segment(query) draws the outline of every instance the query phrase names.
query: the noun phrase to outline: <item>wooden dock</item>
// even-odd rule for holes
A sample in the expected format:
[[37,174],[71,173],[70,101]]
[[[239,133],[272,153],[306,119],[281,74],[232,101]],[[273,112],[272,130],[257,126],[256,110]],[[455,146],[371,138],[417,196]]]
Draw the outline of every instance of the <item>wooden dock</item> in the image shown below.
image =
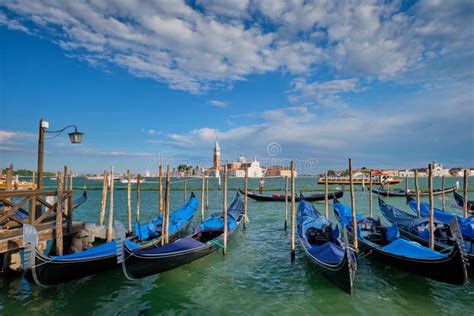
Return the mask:
[[[0,267],[3,272],[6,269],[17,270],[21,269],[19,251],[23,246],[23,225],[28,224],[33,226],[38,230],[39,243],[38,247],[46,250],[47,242],[51,241],[56,248],[63,247],[63,237],[68,244],[73,235],[87,228],[85,222],[77,222],[73,221],[74,193],[72,189],[67,189],[67,185],[59,185],[57,191],[47,191],[29,190],[15,191],[8,184],[12,182],[7,181],[7,186],[5,191],[0,192]],[[58,230],[59,226],[63,229]],[[64,184],[66,181],[60,183]]]

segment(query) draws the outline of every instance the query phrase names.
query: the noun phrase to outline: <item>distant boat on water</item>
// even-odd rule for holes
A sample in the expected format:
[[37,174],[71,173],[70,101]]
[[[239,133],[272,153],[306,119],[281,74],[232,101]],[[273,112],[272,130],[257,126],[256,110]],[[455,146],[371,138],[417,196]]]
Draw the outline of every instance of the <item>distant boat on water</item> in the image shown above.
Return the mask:
[[[120,181],[122,183],[128,184],[126,183],[128,183],[128,179],[126,178],[121,178]],[[138,183],[138,182],[137,178],[132,178],[131,180],[130,178],[130,183]],[[142,178],[141,180],[140,178],[140,183],[145,183],[146,181]]]
[[[86,176],[85,179],[91,181],[101,181],[105,178],[104,177],[103,175],[96,175],[92,176]],[[122,179],[123,178],[119,175],[114,175],[114,181],[118,181]]]
[[[400,183],[403,180],[397,179],[387,175],[372,175],[372,185],[392,185]],[[349,185],[350,181],[349,177],[335,176],[337,177],[328,177],[328,185]],[[353,179],[353,185],[369,185],[370,180],[369,177],[358,177]],[[318,180],[318,184],[325,184],[325,178],[321,176]]]

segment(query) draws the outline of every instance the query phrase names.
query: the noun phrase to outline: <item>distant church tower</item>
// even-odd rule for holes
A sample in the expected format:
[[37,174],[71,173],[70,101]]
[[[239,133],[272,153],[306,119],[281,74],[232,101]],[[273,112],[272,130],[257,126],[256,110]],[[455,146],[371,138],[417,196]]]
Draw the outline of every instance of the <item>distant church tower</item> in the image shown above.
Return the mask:
[[217,171],[221,166],[221,154],[219,144],[217,138],[216,138],[214,150],[214,167]]

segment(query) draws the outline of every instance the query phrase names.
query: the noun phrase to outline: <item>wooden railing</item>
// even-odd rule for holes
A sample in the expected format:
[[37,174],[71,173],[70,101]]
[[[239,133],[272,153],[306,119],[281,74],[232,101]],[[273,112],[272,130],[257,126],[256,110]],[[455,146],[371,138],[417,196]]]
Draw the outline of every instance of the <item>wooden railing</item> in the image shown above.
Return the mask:
[[[72,215],[74,195],[73,190],[67,190],[59,194],[55,192],[25,191],[11,191],[0,192],[0,229],[6,229],[15,228],[24,224],[28,224],[36,226],[45,222],[49,221],[53,222],[57,216],[58,205],[63,206],[60,207],[62,218],[66,220],[69,229],[72,223]],[[51,204],[46,201],[47,196],[55,196],[58,198],[56,202]]]

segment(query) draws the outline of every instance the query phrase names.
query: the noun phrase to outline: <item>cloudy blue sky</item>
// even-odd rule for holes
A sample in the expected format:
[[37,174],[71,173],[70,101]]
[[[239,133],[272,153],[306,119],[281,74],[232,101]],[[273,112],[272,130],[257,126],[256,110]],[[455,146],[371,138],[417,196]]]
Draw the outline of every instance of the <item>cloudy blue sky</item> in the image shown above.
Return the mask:
[[128,168],[139,171],[154,167],[158,158],[173,164],[182,161],[205,166],[211,158],[214,139],[219,137],[224,159],[234,159],[240,154],[273,162],[295,158],[313,172],[345,166],[347,157],[352,157],[356,166],[385,167],[407,167],[424,166],[433,159],[450,166],[474,166],[474,3],[470,1],[323,1],[230,0],[162,1],[109,0],[70,1],[39,0],[0,0],[0,166],[13,162],[17,167],[35,168],[38,121],[42,117],[49,121],[52,130],[74,123],[86,134],[82,145],[71,145],[64,135],[46,142],[46,170],[58,170],[64,163],[81,172],[96,172],[114,164],[119,171]]

